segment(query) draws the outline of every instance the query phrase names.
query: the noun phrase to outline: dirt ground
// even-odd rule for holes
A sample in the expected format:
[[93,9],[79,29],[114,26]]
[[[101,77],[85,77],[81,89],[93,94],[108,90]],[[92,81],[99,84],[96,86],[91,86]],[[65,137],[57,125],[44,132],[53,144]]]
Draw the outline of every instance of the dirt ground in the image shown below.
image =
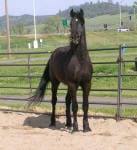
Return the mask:
[[92,150],[137,150],[137,123],[130,120],[125,120],[118,122],[112,119],[95,119],[91,118],[89,119],[90,127],[92,128],[92,132],[86,133],[82,133],[82,117],[78,117],[79,127],[80,131],[72,134],[69,130],[65,128],[65,117],[61,117],[57,118],[57,127],[53,129],[49,128],[50,117],[45,115],[28,114],[13,112],[0,112],[0,150],[38,150]]

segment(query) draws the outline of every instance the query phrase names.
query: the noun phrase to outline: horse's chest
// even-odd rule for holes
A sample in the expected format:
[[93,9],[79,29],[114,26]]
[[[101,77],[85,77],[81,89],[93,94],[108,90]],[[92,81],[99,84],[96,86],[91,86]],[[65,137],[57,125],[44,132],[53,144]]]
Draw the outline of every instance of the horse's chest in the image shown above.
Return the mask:
[[73,57],[67,65],[67,67],[69,72],[78,73],[80,71],[81,67],[81,66],[77,58],[74,57],[74,59]]
[[71,61],[70,62],[66,68],[66,76],[68,76],[68,72],[70,76],[69,77],[75,80],[80,80],[84,75],[85,74],[87,73],[88,69],[88,67],[84,64],[85,63],[81,64],[78,59],[74,59]]

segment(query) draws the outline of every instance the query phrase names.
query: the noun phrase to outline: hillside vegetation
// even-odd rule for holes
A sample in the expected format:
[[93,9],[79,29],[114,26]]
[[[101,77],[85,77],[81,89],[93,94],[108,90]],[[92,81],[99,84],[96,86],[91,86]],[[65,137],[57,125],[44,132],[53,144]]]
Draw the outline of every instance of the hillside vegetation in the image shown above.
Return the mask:
[[[98,1],[97,3],[89,2],[82,4],[78,6],[74,6],[70,7],[67,9],[63,11],[59,11],[59,13],[57,15],[64,17],[70,18],[69,17],[69,13],[72,8],[77,10],[78,9],[82,8],[84,11],[85,17],[88,18],[93,18],[97,16],[100,16],[108,14],[110,15],[114,15],[119,14],[119,10],[120,4],[118,2],[114,4],[112,0],[108,0],[108,2],[102,2]],[[121,11],[122,13],[129,12],[127,13],[132,14],[133,12],[133,11],[132,7],[126,6],[121,6]]]
[[[105,29],[104,28],[104,24],[108,24],[108,28],[111,29],[117,27],[119,27],[119,3],[113,3],[109,0],[108,2],[103,2],[91,3],[93,2],[83,4],[78,6],[72,6],[67,9],[63,11],[59,11],[56,15],[46,16],[48,15],[42,16],[36,16],[37,32],[41,34],[42,33],[49,33],[62,32],[66,32],[69,30],[69,15],[70,9],[78,9],[83,8],[83,9],[85,13],[86,22],[86,26],[87,30],[96,30],[96,31]],[[29,15],[23,15],[21,16],[9,16],[10,24],[10,29],[11,35],[17,35],[30,34],[34,33],[33,24],[33,16]],[[133,12],[133,8],[128,6],[121,6],[122,14],[122,21],[124,22],[124,26],[126,27],[130,24],[133,24],[134,17],[130,20],[129,24],[129,16],[133,16]],[[0,17],[0,34],[5,34],[5,16],[1,16],[3,17]],[[62,23],[62,19],[65,19],[63,18],[68,18],[68,25],[67,27],[63,27]]]

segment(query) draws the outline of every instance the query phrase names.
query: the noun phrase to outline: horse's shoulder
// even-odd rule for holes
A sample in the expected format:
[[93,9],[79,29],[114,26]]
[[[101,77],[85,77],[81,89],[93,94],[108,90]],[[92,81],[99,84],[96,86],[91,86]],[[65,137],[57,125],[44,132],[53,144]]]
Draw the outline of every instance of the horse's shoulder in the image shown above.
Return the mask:
[[66,52],[70,50],[70,46],[67,46],[63,47],[59,47],[55,49],[55,52],[63,52],[61,53]]

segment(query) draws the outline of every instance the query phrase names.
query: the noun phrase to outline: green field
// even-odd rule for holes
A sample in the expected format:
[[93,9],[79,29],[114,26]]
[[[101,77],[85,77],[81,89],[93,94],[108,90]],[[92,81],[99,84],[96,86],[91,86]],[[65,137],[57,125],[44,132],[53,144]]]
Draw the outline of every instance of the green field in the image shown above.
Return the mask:
[[[118,48],[120,44],[125,44],[126,46],[130,46],[137,45],[137,32],[121,32],[121,33],[114,31],[103,31],[101,32],[87,32],[87,44],[89,49],[98,48],[105,48],[114,47]],[[52,35],[42,35],[38,38],[43,38],[43,44],[41,48],[37,49],[27,49],[27,42],[33,43],[33,37],[11,37],[11,42],[12,52],[39,52],[52,51],[56,48],[60,46],[68,45],[69,41],[69,35],[63,35],[56,34]],[[92,89],[116,89],[118,85],[118,81],[117,78],[106,78],[94,77],[92,81]],[[90,54],[92,62],[117,61],[118,51],[91,51]],[[26,78],[19,77],[15,78],[10,78],[8,77],[4,78],[0,77],[0,86],[10,86],[25,87],[29,88],[30,84],[29,83],[30,79]],[[7,67],[0,66],[0,75],[28,75],[28,66],[5,66]],[[118,75],[118,65],[108,64],[110,65],[94,65],[94,75]],[[7,55],[0,55],[0,63],[13,64],[28,64],[28,55],[12,55],[12,61],[10,62],[7,61]],[[22,89],[16,88],[18,89],[9,88],[5,90],[5,88],[0,88],[0,95],[29,95],[31,90],[26,89]],[[51,54],[49,53],[47,54],[39,54],[31,55],[31,64],[46,64],[47,60]],[[137,77],[124,77],[123,80],[123,88],[136,88]],[[44,68],[43,66],[31,66],[30,69],[31,75],[37,76],[41,76]],[[125,60],[134,60],[135,56],[136,49],[126,49],[124,57]],[[136,71],[134,71],[134,62],[130,63],[126,63],[126,68],[122,71],[126,74],[136,74]],[[96,96],[115,96],[118,94],[115,92],[94,92],[96,91],[90,93],[91,95]],[[7,52],[6,47],[6,41],[4,37],[0,37],[0,53]],[[37,88],[40,78],[31,78],[32,87]],[[129,91],[127,92],[123,92],[123,96],[133,97],[137,96],[136,92]],[[59,91],[59,95],[67,92],[65,91]],[[64,88],[64,85],[61,85],[60,88]],[[19,62],[15,62],[14,60],[19,60]],[[50,94],[49,90],[46,94]],[[81,95],[81,92],[78,94]],[[31,91],[34,92],[35,90]]]
[[[111,31],[107,30],[109,31],[93,32],[87,32],[87,42],[88,48],[95,48],[112,47],[116,47],[120,45],[121,44],[132,45],[136,45],[137,41],[136,42],[137,36],[137,32],[121,32]],[[38,41],[41,37],[43,40],[42,50],[52,50],[52,51],[57,47],[64,45],[68,45],[69,41],[69,34],[45,34],[41,35],[38,35]],[[13,52],[17,51],[18,52],[22,52],[27,51],[28,53],[28,43],[33,43],[34,37],[35,36],[31,35],[26,37],[24,36],[11,36],[11,48]],[[0,37],[0,52],[5,52],[6,50],[7,45],[6,42],[6,38],[4,37]],[[31,50],[34,51],[34,49]]]

